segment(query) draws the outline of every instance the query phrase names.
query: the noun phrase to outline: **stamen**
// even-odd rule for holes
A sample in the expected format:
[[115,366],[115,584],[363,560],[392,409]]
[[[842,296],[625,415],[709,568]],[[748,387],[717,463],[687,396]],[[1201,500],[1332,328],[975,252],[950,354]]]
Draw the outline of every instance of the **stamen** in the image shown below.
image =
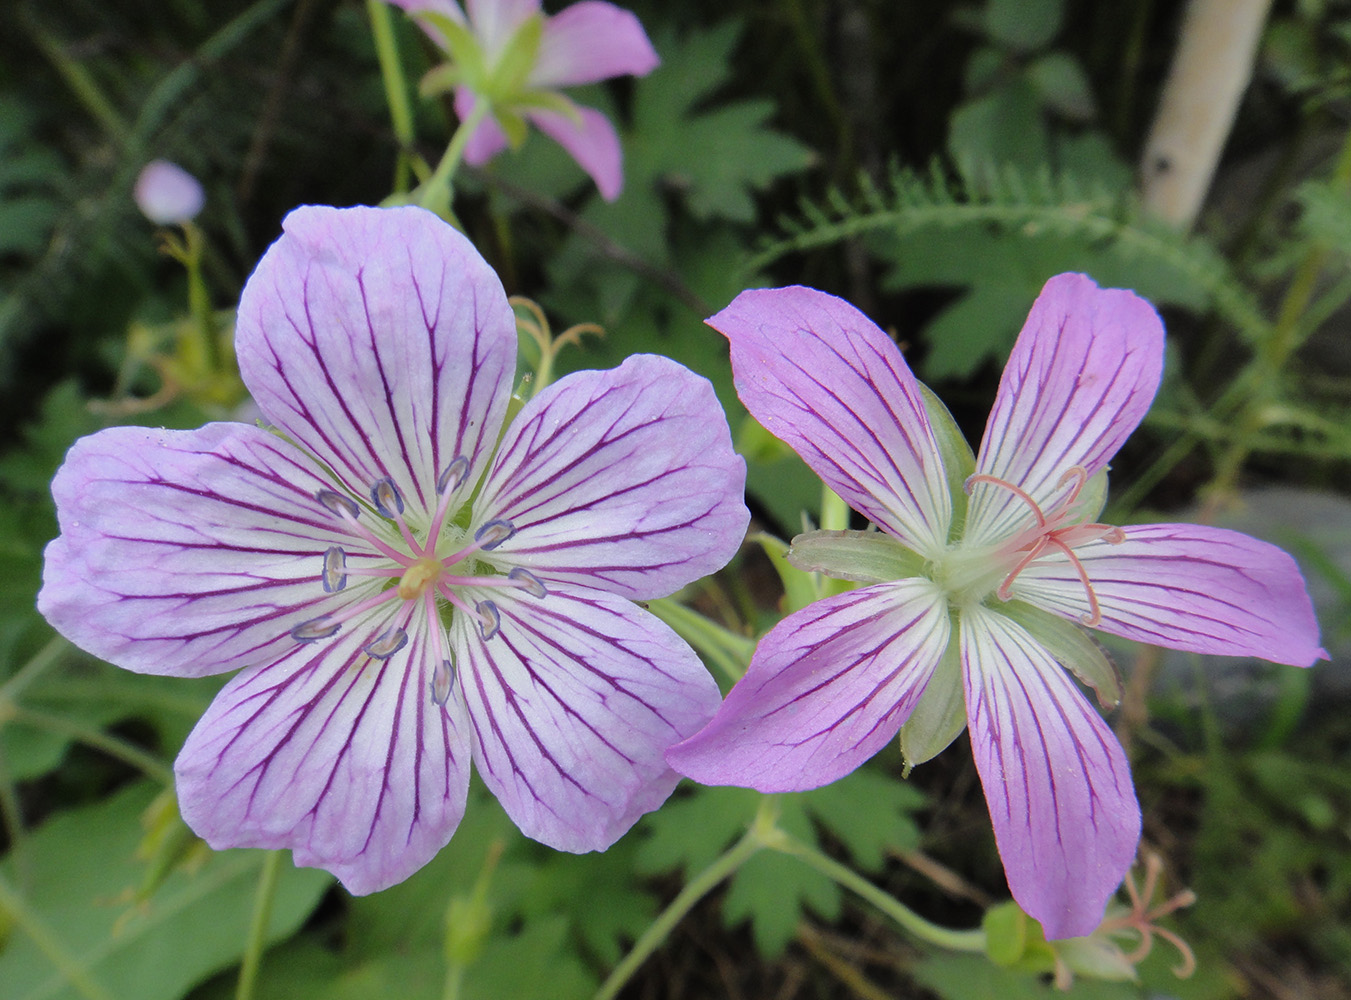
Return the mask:
[[359,515],[360,509],[356,502],[350,498],[329,489],[321,489],[315,495],[315,499],[329,511],[341,517],[345,516],[355,520]]
[[434,704],[444,707],[448,701],[453,688],[454,677],[452,664],[449,659],[443,659],[436,665],[429,687],[431,699]]
[[311,642],[330,637],[338,632],[342,624],[341,620],[335,620],[329,615],[324,615],[300,624],[290,630],[291,636],[298,642]]
[[391,627],[375,639],[365,645],[362,650],[369,656],[379,659],[387,659],[399,651],[407,644],[408,638],[406,631],[399,627]]
[[513,524],[509,520],[501,519],[496,519],[488,522],[479,528],[475,534],[475,539],[483,550],[490,551],[494,549],[514,535],[516,530]]
[[436,489],[439,494],[445,494],[459,489],[463,484],[469,472],[470,462],[466,456],[460,455],[455,457],[439,475],[436,482]]
[[1082,563],[1070,547],[1053,534],[1048,538],[1048,542],[1060,550],[1069,560],[1074,567],[1088,597],[1090,609],[1088,615],[1080,614],[1079,619],[1083,625],[1090,627],[1097,627],[1101,622],[1101,611],[1098,600],[1085,568]]
[[483,601],[476,604],[476,610],[479,616],[479,627],[482,639],[486,641],[496,635],[500,627],[500,615],[493,601]]
[[964,490],[969,495],[974,484],[983,482],[1002,487],[1013,493],[1028,505],[1036,518],[1039,527],[1044,527],[1047,521],[1038,503],[1025,491],[1016,485],[991,475],[985,474],[973,474],[965,481]]
[[339,546],[332,546],[325,551],[323,564],[322,583],[325,592],[332,593],[340,591],[346,586],[347,580],[345,551]]
[[523,568],[515,568],[509,571],[507,575],[510,580],[514,581],[528,594],[537,598],[543,598],[547,596],[548,592],[544,584],[531,572]]
[[370,489],[370,495],[373,503],[380,514],[392,520],[404,513],[404,502],[402,496],[393,482],[388,476],[375,482]]

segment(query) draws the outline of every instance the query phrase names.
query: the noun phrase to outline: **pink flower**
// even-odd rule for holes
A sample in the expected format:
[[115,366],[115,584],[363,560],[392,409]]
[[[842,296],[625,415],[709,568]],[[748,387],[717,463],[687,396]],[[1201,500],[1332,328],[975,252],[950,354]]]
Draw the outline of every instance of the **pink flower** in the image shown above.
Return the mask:
[[1065,671],[1066,667],[1114,701],[1117,684],[1110,664],[1078,626],[1086,625],[1129,639],[1200,653],[1251,656],[1305,667],[1326,656],[1302,575],[1286,552],[1238,532],[1180,523],[1116,527],[1099,523],[1108,462],[1145,415],[1157,390],[1163,365],[1163,328],[1152,307],[1129,291],[1100,289],[1084,275],[1051,278],[1031,311],[1004,373],[979,454],[974,459],[946,410],[916,381],[892,340],[850,304],[806,287],[748,291],[708,322],[728,337],[738,394],[757,420],[792,446],[827,483],[880,532],[812,532],[793,541],[795,564],[869,585],[820,601],[786,618],[761,640],[747,672],[706,729],[666,752],[673,768],[699,781],[781,792],[814,788],[843,777],[897,736],[910,765],[933,757],[967,726],[1012,895],[1053,939],[1091,934],[1136,853],[1141,820],[1125,754],[1110,730]]
[[646,76],[660,61],[635,15],[602,0],[584,0],[551,17],[543,14],[539,0],[466,0],[467,15],[454,0],[389,0],[415,18],[433,40],[452,55],[456,111],[465,121],[481,99],[491,101],[491,116],[478,126],[465,149],[465,160],[472,165],[482,165],[507,146],[523,141],[527,119],[560,144],[592,178],[604,199],[615,200],[622,188],[622,156],[618,138],[609,120],[597,110],[577,105],[559,92],[559,88],[593,83],[621,75]]
[[354,893],[369,893],[407,878],[446,844],[464,814],[471,764],[524,834],[564,851],[604,850],[678,783],[662,752],[712,717],[720,693],[695,654],[670,628],[634,602],[664,595],[721,567],[736,552],[749,517],[743,501],[744,473],[710,383],[666,358],[636,354],[614,370],[573,373],[537,392],[505,427],[518,350],[515,319],[498,278],[462,235],[421,208],[340,210],[310,205],[294,211],[242,291],[236,344],[243,380],[277,433],[243,423],[214,423],[189,431],[117,426],[77,441],[52,484],[62,534],[48,546],[39,609],[72,643],[131,671],[189,677],[235,672],[188,738],[174,768],[184,820],[214,847],[291,848],[297,863],[331,870]]

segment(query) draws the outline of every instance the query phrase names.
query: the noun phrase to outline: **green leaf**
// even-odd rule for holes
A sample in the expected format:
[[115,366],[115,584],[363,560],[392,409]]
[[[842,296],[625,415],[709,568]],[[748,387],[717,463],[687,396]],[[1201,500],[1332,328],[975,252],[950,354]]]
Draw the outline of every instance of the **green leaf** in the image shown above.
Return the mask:
[[[98,804],[61,813],[32,833],[25,841],[23,870],[16,872],[11,858],[4,861],[5,877],[23,893],[33,913],[53,933],[62,950],[112,996],[152,1000],[172,1000],[215,971],[228,967],[241,956],[247,935],[264,854],[255,850],[213,853],[196,871],[173,871],[147,901],[137,904],[133,895],[145,876],[145,864],[134,856],[142,836],[140,817],[158,789],[141,782]],[[7,1000],[66,1000],[80,996],[19,925],[0,954],[0,977]],[[298,927],[333,882],[327,873],[285,865],[280,875],[267,940],[283,939]]]
[[1096,105],[1088,78],[1078,60],[1066,53],[1054,52],[1036,59],[1027,69],[1028,77],[1044,103],[1065,117],[1075,121],[1089,121],[1096,115]]
[[649,835],[640,845],[636,859],[636,870],[647,875],[681,870],[688,879],[706,868],[735,840],[746,832],[762,798],[761,794],[752,790],[733,787],[691,787],[686,795],[670,798],[662,809],[649,815],[644,823]]
[[749,919],[756,948],[765,959],[772,959],[782,954],[795,935],[805,906],[828,923],[837,920],[840,914],[841,891],[830,879],[794,858],[771,851],[762,851],[745,863],[735,876],[723,904],[723,918],[729,927]]
[[1063,15],[1063,0],[989,0],[983,19],[985,29],[991,39],[1017,51],[1030,51],[1046,46],[1059,31]]
[[890,848],[914,849],[919,846],[921,834],[913,815],[927,806],[927,798],[919,788],[880,771],[862,768],[838,781],[799,796],[808,812],[847,848],[856,867],[868,872],[881,872]]

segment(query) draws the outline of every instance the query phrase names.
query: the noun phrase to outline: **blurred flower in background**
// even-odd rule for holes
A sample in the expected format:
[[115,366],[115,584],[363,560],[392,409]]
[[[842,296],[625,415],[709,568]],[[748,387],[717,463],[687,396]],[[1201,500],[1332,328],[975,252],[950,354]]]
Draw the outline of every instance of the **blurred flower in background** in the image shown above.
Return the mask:
[[135,183],[133,194],[136,205],[151,222],[165,226],[186,223],[195,218],[204,207],[205,195],[200,182],[183,168],[168,160],[158,159],[150,161],[140,172]]

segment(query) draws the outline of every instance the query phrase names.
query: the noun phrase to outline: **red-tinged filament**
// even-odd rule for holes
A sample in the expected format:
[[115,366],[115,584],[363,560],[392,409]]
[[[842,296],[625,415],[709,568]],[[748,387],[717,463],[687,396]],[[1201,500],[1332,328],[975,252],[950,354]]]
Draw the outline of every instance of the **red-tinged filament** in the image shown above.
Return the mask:
[[1034,498],[1019,486],[989,474],[974,474],[966,480],[965,488],[969,492],[974,484],[982,482],[1008,490],[1025,503],[1033,514],[1034,522],[1010,538],[1001,548],[1002,553],[1018,558],[996,592],[1001,601],[1007,601],[1012,597],[1011,587],[1020,573],[1049,550],[1056,550],[1064,554],[1074,568],[1088,598],[1089,612],[1079,618],[1085,626],[1097,626],[1101,621],[1101,608],[1086,569],[1074,551],[1076,547],[1099,539],[1116,545],[1126,538],[1120,527],[1099,523],[1077,523],[1073,522],[1074,506],[1088,479],[1086,470],[1078,465],[1067,470],[1056,484],[1057,491],[1070,484],[1070,488],[1049,510],[1044,511]]

